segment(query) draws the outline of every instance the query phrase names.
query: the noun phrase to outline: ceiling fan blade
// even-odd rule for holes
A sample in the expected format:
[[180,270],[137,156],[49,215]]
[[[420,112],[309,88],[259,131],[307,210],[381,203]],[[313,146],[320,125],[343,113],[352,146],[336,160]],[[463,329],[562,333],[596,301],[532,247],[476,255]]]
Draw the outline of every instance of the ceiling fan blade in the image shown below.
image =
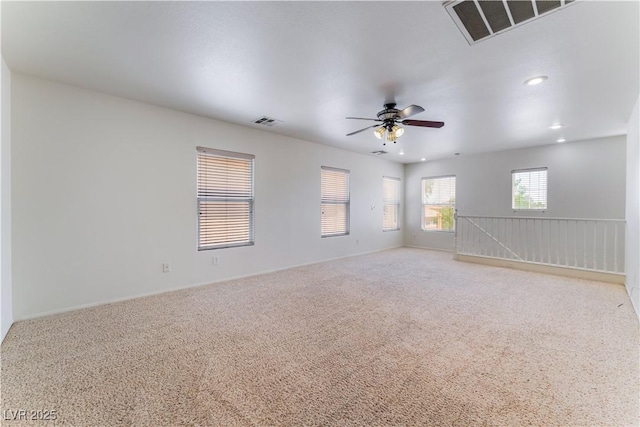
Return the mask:
[[361,129],[357,131],[352,132],[346,135],[347,136],[349,136],[357,134],[371,128],[378,127],[379,125],[377,124],[372,126],[371,126]]
[[346,119],[353,119],[362,120],[379,121],[383,121],[380,119],[365,118],[355,117],[346,117]]
[[420,113],[424,111],[424,108],[417,105],[411,105],[398,112],[398,118],[403,119],[414,115]]
[[434,121],[412,120],[403,120],[401,123],[404,125],[412,126],[427,127],[436,128],[440,128],[444,126],[444,122]]

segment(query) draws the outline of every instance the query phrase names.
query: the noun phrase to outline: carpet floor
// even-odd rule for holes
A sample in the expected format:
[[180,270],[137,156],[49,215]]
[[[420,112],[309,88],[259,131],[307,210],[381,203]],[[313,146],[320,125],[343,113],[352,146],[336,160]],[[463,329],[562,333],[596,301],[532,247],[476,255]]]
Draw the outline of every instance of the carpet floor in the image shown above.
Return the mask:
[[[71,312],[14,324],[1,347],[1,400],[3,425],[144,426],[527,426],[623,426],[639,424],[639,326],[623,286],[457,262],[447,253],[401,248]],[[30,420],[45,414],[31,411],[55,411],[56,423]],[[28,420],[10,421],[21,410],[25,410]]]

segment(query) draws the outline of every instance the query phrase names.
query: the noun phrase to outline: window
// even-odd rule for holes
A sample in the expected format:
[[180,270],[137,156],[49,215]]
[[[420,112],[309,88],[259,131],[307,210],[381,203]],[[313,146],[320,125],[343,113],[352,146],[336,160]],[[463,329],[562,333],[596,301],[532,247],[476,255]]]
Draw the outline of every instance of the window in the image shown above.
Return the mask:
[[399,230],[400,190],[400,178],[383,177],[383,231]]
[[455,188],[456,180],[455,176],[443,176],[445,177],[422,178],[422,230],[429,231],[453,231],[455,226],[454,216],[455,196]]
[[336,236],[349,234],[349,213],[350,203],[349,180],[349,171],[345,170],[332,168],[323,166],[321,169],[321,236],[324,237]]
[[253,219],[254,193],[253,185],[254,155],[197,147],[197,191],[198,213],[198,250],[203,250],[239,246],[254,245]]
[[517,210],[545,210],[547,207],[547,168],[538,168],[532,169],[516,170],[512,171],[512,209]]

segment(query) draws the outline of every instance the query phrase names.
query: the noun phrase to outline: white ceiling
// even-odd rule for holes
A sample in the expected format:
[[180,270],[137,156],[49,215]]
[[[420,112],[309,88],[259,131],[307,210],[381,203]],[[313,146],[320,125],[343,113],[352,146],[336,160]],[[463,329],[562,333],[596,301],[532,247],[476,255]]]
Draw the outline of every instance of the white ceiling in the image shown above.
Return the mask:
[[[2,54],[11,70],[21,72],[133,99],[363,153],[386,148],[390,160],[406,163],[452,156],[553,143],[561,136],[571,141],[626,133],[626,124],[639,91],[639,2],[583,1],[470,47],[440,2],[2,2]],[[394,93],[399,108],[418,103],[427,110],[413,119],[445,121],[443,129],[408,127],[396,145],[385,146],[368,131],[349,137],[345,135],[372,123],[344,119],[348,116],[375,117],[389,93]],[[284,121],[271,128],[251,123],[263,114]],[[550,76],[543,85],[523,86],[524,80],[537,75]],[[548,129],[554,121],[566,124],[560,131]]]

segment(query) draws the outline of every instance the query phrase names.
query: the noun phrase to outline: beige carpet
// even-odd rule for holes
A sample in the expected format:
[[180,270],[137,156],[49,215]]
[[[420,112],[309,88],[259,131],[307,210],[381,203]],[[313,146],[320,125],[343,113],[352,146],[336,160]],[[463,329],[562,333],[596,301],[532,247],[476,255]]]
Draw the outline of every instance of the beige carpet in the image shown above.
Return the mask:
[[[91,426],[132,425],[139,426],[220,425],[325,426],[476,425],[511,426],[614,426],[637,425],[639,412],[638,323],[622,286],[467,264],[451,260],[451,254],[403,248],[78,311],[14,324],[1,348],[1,384],[3,419],[8,411],[57,410],[58,425]],[[4,421],[3,425],[54,425],[46,422]]]

